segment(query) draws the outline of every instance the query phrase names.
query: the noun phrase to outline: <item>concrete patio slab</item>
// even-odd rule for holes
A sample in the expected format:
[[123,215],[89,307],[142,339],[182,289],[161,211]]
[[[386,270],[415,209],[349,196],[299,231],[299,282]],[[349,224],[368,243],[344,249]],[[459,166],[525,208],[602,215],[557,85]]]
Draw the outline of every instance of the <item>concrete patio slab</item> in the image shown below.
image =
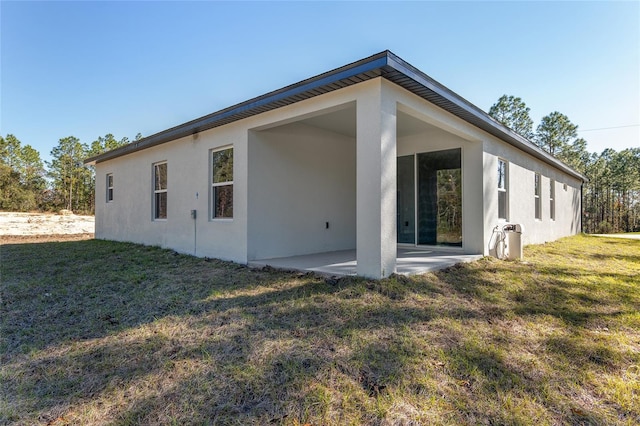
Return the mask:
[[[310,271],[325,275],[336,276],[356,275],[357,267],[355,249],[289,257],[262,259],[249,262],[250,267],[260,267],[269,266],[280,269]],[[398,247],[397,252],[397,273],[403,275],[414,275],[445,268],[458,263],[469,262],[479,259],[482,255],[474,255],[464,254],[456,250],[445,248],[412,248]]]

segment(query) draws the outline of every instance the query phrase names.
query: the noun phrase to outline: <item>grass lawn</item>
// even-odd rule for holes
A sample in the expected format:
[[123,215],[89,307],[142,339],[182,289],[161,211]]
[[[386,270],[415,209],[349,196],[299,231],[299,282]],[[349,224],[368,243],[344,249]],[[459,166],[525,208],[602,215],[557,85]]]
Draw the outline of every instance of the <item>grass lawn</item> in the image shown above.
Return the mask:
[[1,245],[0,390],[0,424],[285,424],[289,425],[408,424],[607,424],[634,425],[640,423],[640,241],[579,236],[525,249],[526,262],[505,262],[488,258],[410,279],[399,277],[378,281],[355,278],[328,280],[315,275],[251,269],[231,263],[195,258],[156,248],[97,240]]

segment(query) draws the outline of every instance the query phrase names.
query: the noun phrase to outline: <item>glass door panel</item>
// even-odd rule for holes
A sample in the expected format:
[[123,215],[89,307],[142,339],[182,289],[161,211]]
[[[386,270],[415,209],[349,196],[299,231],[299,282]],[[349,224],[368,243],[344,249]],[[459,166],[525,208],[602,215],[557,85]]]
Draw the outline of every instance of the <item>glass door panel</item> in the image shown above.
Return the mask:
[[437,189],[438,211],[436,244],[440,245],[445,245],[462,246],[462,208],[461,185],[461,168],[457,169],[443,169],[437,171]]
[[462,246],[462,219],[461,168],[461,149],[454,149],[416,154],[418,167],[417,173],[418,209],[417,240],[419,245],[445,245]]
[[414,155],[402,156],[397,158],[397,243],[404,243],[415,244],[415,176]]

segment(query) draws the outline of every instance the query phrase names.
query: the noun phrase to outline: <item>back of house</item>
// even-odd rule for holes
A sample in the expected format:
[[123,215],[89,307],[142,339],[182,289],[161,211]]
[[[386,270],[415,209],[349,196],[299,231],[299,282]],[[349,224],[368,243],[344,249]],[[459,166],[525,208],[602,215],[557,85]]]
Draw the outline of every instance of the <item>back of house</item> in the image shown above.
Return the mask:
[[355,249],[358,274],[378,279],[396,271],[398,247],[437,248],[459,253],[487,255],[496,253],[496,231],[522,230],[522,244],[541,243],[581,231],[581,188],[584,177],[391,52],[386,51],[177,126],[85,161],[96,166],[96,238],[156,245],[187,253],[245,263],[267,259]]

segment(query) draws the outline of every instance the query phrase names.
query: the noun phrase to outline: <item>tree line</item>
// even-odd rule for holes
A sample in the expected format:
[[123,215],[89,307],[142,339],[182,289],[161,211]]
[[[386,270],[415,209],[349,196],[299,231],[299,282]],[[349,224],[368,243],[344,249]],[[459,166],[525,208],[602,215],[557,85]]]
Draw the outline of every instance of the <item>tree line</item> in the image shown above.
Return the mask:
[[[596,233],[640,231],[640,148],[631,148],[618,152],[612,149],[605,149],[601,154],[587,152],[587,141],[577,136],[578,126],[570,121],[566,115],[556,111],[544,116],[536,128],[529,114],[530,110],[522,99],[518,97],[504,95],[489,109],[489,115],[512,130],[528,139],[544,150],[567,164],[588,178],[583,188],[583,231],[590,233]],[[55,211],[67,209],[77,213],[92,214],[95,210],[95,173],[93,167],[82,165],[85,159],[130,143],[128,138],[116,139],[111,133],[98,138],[89,145],[72,136],[60,139],[57,146],[52,149],[50,162],[43,162],[38,151],[28,144],[24,145],[12,134],[5,137],[0,136],[0,210],[11,211]],[[134,140],[142,138],[139,133]]]
[[629,148],[618,152],[610,148],[606,149],[601,153],[591,153],[587,151],[587,141],[577,136],[578,126],[570,121],[566,115],[556,111],[544,116],[534,132],[533,121],[528,114],[530,110],[522,99],[518,97],[504,95],[489,109],[489,115],[514,131],[530,140],[542,149],[559,159],[587,177],[588,181],[583,185],[583,231],[589,233],[629,232],[640,231],[640,147]]
[[[51,161],[43,162],[39,152],[28,144],[24,144],[11,133],[4,137],[0,136],[0,210],[21,212],[36,211],[50,212],[65,209],[81,214],[93,214],[95,210],[95,168],[82,164],[85,159],[130,143],[128,138],[117,139],[111,134],[99,137],[89,145],[72,136],[61,138],[51,152]],[[138,134],[134,139],[139,140],[142,136]]]

